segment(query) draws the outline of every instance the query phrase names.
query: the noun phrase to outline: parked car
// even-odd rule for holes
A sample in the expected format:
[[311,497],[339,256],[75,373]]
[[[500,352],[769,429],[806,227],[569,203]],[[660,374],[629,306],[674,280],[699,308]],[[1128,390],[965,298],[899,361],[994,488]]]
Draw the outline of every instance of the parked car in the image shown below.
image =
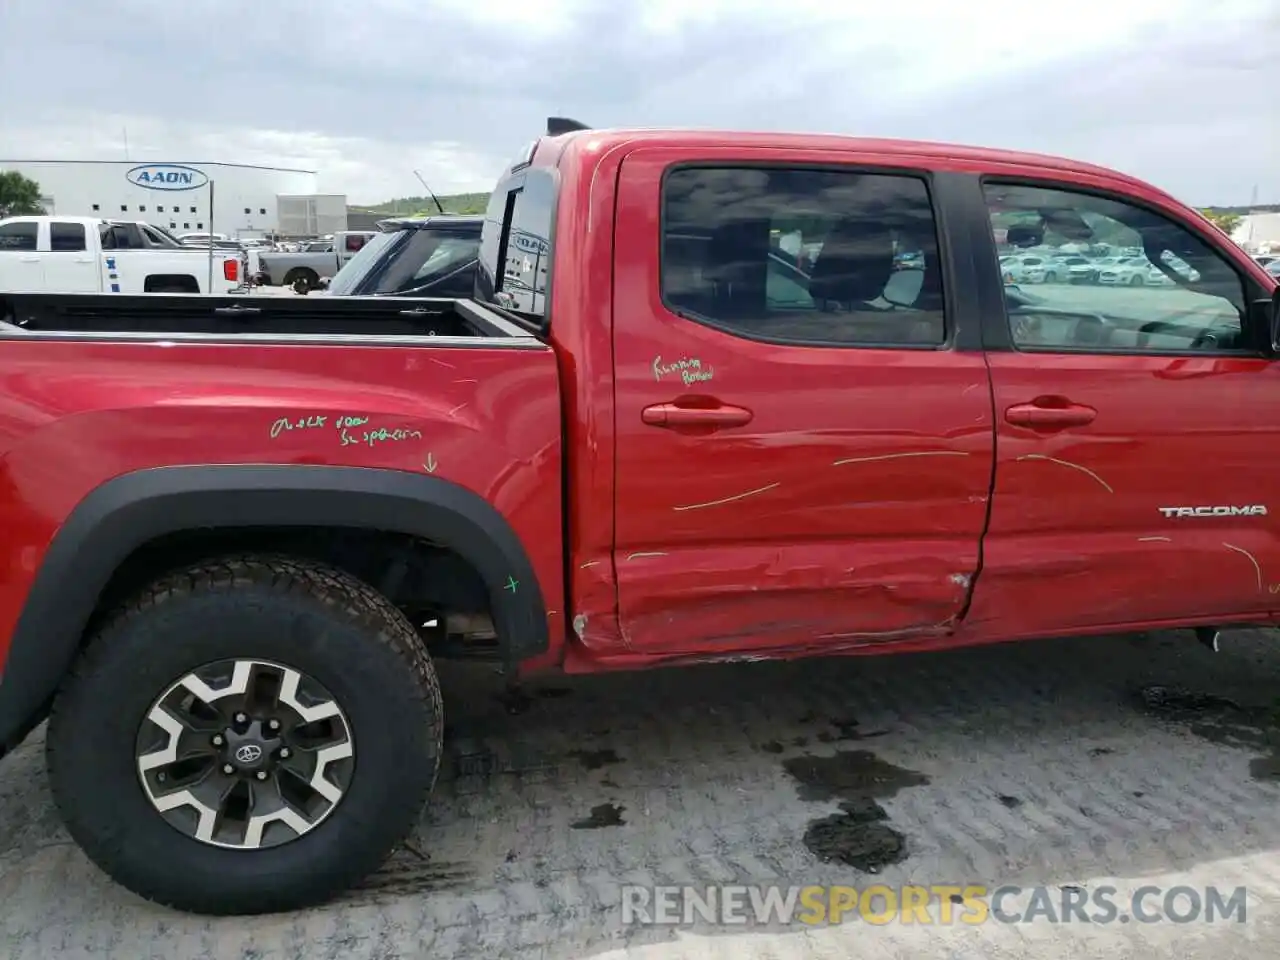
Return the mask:
[[1047,261],[1045,257],[1026,255],[1008,255],[1000,258],[1001,267],[1004,272],[1005,282],[1014,284],[1032,284],[1045,282]]
[[1091,260],[1079,255],[1053,257],[1045,268],[1045,282],[1052,283],[1087,283],[1095,281],[1097,276],[1097,269]]
[[331,296],[471,297],[473,290],[483,217],[478,216],[442,215],[419,218],[396,218],[379,222],[379,231],[328,282],[320,281]]
[[[1279,443],[1280,299],[1274,279],[1192,210],[1156,188],[1099,167],[1001,151],[826,136],[584,128],[559,120],[498,181],[482,225],[474,298],[234,298],[7,296],[1,434],[6,583],[0,594],[0,745],[10,750],[44,718],[51,791],[72,838],[111,876],[144,897],[187,910],[233,914],[302,908],[334,896],[377,867],[418,821],[441,764],[444,711],[435,659],[491,659],[512,682],[554,670],[586,672],[744,660],[936,650],[1038,638],[1186,628],[1212,647],[1224,626],[1276,623],[1280,535],[1271,449]],[[1084,235],[1096,213],[1184,256],[1202,279],[1183,282],[1188,303],[1098,290],[1074,310],[1005,287],[988,216],[1012,209],[1020,243],[1044,231],[1029,215]],[[768,240],[773,227],[822,237],[813,263],[787,265]],[[922,250],[922,270],[893,270],[895,243]]]
[[1117,285],[1122,284],[1136,286],[1144,285],[1149,273],[1153,268],[1152,264],[1144,257],[1132,257],[1115,262],[1099,269],[1098,282],[1105,285]]
[[246,261],[243,255],[184,247],[163,231],[145,223],[80,217],[30,216],[0,220],[0,293],[27,292],[84,293],[243,293]]
[[336,234],[332,239],[305,244],[303,249],[293,252],[259,251],[256,258],[255,282],[267,285],[293,286],[301,292],[317,289],[322,278],[332,278],[345,263],[357,254],[376,233],[371,231],[347,231]]

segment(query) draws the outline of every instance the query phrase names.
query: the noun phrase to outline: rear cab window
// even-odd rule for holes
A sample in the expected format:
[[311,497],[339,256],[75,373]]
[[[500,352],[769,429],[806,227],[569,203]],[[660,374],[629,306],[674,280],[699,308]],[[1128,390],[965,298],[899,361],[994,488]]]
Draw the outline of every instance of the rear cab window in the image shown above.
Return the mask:
[[504,177],[492,194],[484,217],[479,252],[479,269],[476,285],[477,298],[491,303],[536,324],[541,329],[548,327],[554,224],[559,174],[554,169],[517,164]]

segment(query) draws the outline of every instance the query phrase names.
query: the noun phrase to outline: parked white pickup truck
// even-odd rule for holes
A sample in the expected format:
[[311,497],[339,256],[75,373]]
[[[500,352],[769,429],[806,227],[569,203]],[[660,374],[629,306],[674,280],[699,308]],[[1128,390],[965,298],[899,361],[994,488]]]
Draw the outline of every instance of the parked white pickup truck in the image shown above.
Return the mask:
[[244,253],[212,252],[212,285],[210,281],[210,250],[183,247],[171,236],[146,223],[57,216],[23,216],[0,220],[0,293],[211,293],[223,295],[246,292],[247,261]]

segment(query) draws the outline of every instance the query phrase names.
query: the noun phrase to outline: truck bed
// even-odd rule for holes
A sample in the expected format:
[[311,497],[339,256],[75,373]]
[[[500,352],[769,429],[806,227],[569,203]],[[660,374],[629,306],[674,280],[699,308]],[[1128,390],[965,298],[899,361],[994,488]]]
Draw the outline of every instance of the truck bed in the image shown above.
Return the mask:
[[214,297],[192,294],[152,294],[136,296],[89,294],[0,294],[0,319],[4,334],[23,332],[39,335],[77,334],[166,335],[353,336],[488,338],[532,337],[532,333],[473,300],[373,297]]

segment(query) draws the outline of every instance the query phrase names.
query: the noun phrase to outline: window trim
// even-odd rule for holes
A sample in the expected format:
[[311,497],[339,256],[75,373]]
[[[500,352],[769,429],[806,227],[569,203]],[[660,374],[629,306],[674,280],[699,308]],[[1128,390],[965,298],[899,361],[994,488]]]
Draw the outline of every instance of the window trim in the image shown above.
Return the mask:
[[1090,196],[1135,207],[1188,231],[1212,250],[1229,266],[1239,279],[1245,308],[1241,321],[1241,333],[1252,346],[1239,349],[1210,351],[1190,348],[1130,348],[1062,345],[1054,346],[1019,345],[1015,339],[1000,271],[997,269],[991,281],[980,279],[982,283],[993,282],[1000,288],[999,307],[1003,322],[999,343],[987,346],[989,350],[1034,355],[1202,358],[1268,359],[1273,355],[1261,342],[1269,339],[1269,331],[1259,332],[1251,321],[1250,308],[1257,285],[1235,260],[1224,253],[1219,238],[1199,223],[1187,223],[1188,218],[1175,218],[1165,209],[1143,198],[1112,189],[1035,175],[981,174],[974,179],[983,220],[982,228],[991,250],[993,263],[998,267],[999,256],[985,191],[986,185],[1024,186]]
[[[952,268],[954,261],[945,212],[947,204],[946,191],[939,188],[938,171],[925,168],[842,162],[792,162],[774,159],[677,160],[663,170],[659,185],[657,247],[657,280],[659,299],[663,309],[674,316],[743,340],[780,346],[870,350],[957,351],[957,320],[958,301],[954,294],[955,285],[962,280]],[[667,228],[666,192],[668,179],[673,173],[690,169],[751,169],[848,173],[856,175],[880,175],[912,179],[922,182],[932,211],[943,290],[943,339],[935,344],[906,344],[898,342],[858,342],[813,340],[750,334],[717,320],[682,310],[669,302],[663,281],[665,269],[664,244]]]

